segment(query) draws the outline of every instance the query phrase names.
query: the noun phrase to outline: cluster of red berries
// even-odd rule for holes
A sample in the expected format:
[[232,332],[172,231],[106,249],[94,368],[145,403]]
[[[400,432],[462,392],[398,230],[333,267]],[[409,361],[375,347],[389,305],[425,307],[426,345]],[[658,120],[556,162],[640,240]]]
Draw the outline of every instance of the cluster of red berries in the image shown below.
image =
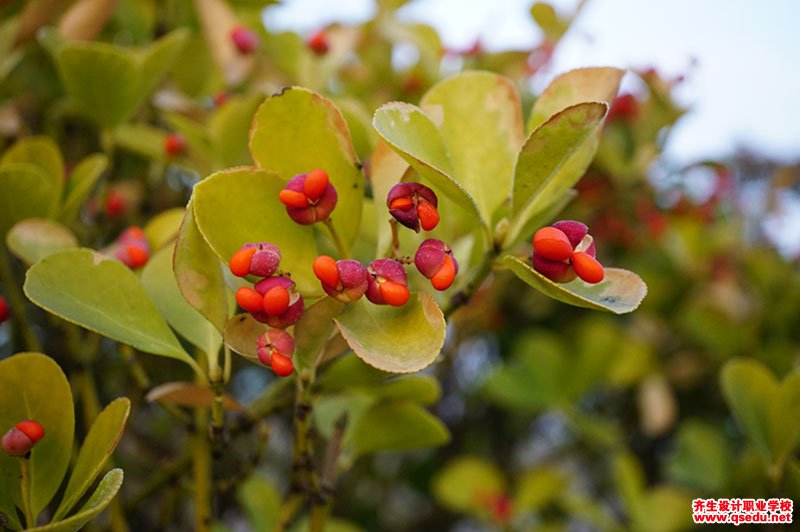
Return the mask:
[[0,294],[0,325],[4,322],[9,318],[10,314],[10,309],[8,304],[5,298]]
[[117,241],[117,246],[114,253],[115,257],[131,269],[137,269],[143,267],[149,259],[150,255],[150,249],[143,231],[139,226],[131,226],[121,233]]
[[[236,293],[237,304],[255,319],[272,327],[258,338],[257,347],[258,359],[279,376],[288,376],[295,370],[291,359],[295,348],[294,338],[284,330],[298,322],[304,311],[304,300],[289,275],[280,271],[281,252],[277,246],[268,242],[244,244],[229,260],[230,272],[239,277],[254,276],[262,278],[253,285],[239,288]],[[312,265],[313,270],[327,296],[348,304],[364,296],[372,303],[379,305],[404,306],[411,296],[405,266],[411,259],[382,258],[374,260],[366,267],[358,261],[350,259],[337,260],[327,255],[317,256]],[[319,168],[306,173],[293,176],[278,195],[290,218],[298,224],[307,225],[319,222],[327,222],[338,201],[338,195],[327,173]],[[432,190],[418,183],[401,183],[392,188],[387,197],[387,207],[397,222],[416,231],[434,229],[439,222],[438,199]],[[419,246],[413,261],[420,273],[430,280],[436,290],[445,290],[451,286],[458,270],[458,264],[449,246],[438,239],[427,239]]]
[[232,41],[238,52],[243,55],[250,55],[257,49],[260,44],[260,38],[255,32],[242,25],[237,25],[231,30],[230,35]]
[[36,443],[44,437],[45,431],[41,424],[35,421],[29,420],[23,420],[18,423],[12,428],[5,433],[0,441],[0,447],[8,454],[12,456],[26,456],[31,450]]
[[533,246],[534,250],[531,259],[532,265],[535,270],[554,282],[567,283],[578,277],[584,281],[593,284],[602,281],[604,277],[604,268],[596,258],[596,248],[592,236],[588,234],[588,227],[581,222],[572,220],[564,220],[537,230],[533,237]]
[[263,278],[250,287],[240,287],[236,293],[236,300],[239,306],[259,322],[273,327],[258,339],[258,355],[261,362],[272,368],[276,375],[287,376],[294,372],[291,357],[294,351],[294,339],[284,329],[296,323],[304,312],[304,302],[291,278],[278,272],[281,259],[280,249],[272,243],[262,242],[260,243],[246,243],[231,258],[229,262],[230,271],[235,275],[241,277],[251,275]]

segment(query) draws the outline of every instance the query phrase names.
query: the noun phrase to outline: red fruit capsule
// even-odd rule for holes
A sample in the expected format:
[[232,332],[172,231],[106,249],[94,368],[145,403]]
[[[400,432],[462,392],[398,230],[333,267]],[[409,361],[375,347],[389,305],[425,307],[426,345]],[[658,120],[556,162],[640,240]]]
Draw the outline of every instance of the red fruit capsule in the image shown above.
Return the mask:
[[45,431],[41,424],[35,421],[29,420],[25,420],[18,423],[15,427],[16,429],[21,431],[35,443],[43,438],[45,434]]
[[251,313],[258,312],[264,312],[264,300],[260,293],[252,288],[246,287],[240,287],[236,293],[236,300],[238,305],[244,310]]
[[315,202],[320,198],[327,188],[329,183],[329,176],[324,170],[316,169],[308,173],[303,184],[303,188],[305,195],[310,202]]
[[276,375],[280,377],[286,377],[290,375],[294,372],[294,368],[292,360],[290,358],[286,357],[275,351],[273,351],[271,358],[271,368]]
[[438,211],[435,206],[423,200],[418,203],[417,212],[422,229],[426,231],[431,231],[438,225],[440,218]]
[[249,248],[244,248],[234,253],[229,262],[230,271],[236,276],[243,277],[249,274],[251,265],[252,259],[258,249],[257,247],[253,247]]
[[303,208],[308,207],[308,197],[304,193],[286,189],[283,189],[279,194],[279,199],[286,207],[297,208]]
[[106,216],[110,218],[115,218],[123,214],[125,210],[125,200],[122,194],[116,190],[110,190],[106,198],[104,207]]
[[453,258],[449,255],[445,255],[443,264],[439,270],[431,279],[432,286],[437,290],[442,291],[447,290],[452,284],[455,278],[457,270]]
[[392,306],[400,307],[406,304],[410,296],[410,292],[407,286],[390,281],[385,281],[378,284],[378,290],[385,303]]
[[316,277],[323,283],[333,288],[338,286],[340,278],[337,262],[331,256],[318,256],[313,262],[312,267]]
[[572,265],[577,275],[584,281],[591,284],[600,283],[604,278],[604,270],[602,265],[592,256],[585,252],[573,252],[571,258]]
[[290,302],[290,295],[286,288],[279,286],[275,286],[266,292],[266,293],[263,297],[263,310],[271,316],[277,316],[283,314],[288,309]]
[[231,38],[239,53],[243,55],[248,55],[253,53],[260,43],[259,36],[251,30],[241,25],[234,27],[231,31]]
[[561,230],[551,226],[543,227],[536,231],[533,238],[533,246],[536,253],[549,260],[562,261],[569,259],[574,248],[566,234]]

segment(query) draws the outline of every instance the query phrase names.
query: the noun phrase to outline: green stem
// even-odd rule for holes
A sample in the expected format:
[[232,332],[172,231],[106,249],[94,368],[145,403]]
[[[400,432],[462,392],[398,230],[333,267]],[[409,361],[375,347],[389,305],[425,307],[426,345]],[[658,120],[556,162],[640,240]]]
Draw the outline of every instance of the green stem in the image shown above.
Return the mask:
[[284,501],[279,511],[275,528],[275,532],[284,532],[291,523],[303,504],[303,497],[301,493],[290,493]]
[[118,348],[120,354],[128,367],[132,377],[138,388],[142,390],[147,390],[150,386],[150,381],[146,373],[136,357],[133,348],[125,344],[119,343]]
[[491,272],[493,264],[497,257],[498,252],[494,251],[485,253],[482,261],[475,270],[465,287],[454,294],[443,309],[445,319],[447,319],[459,308],[467,304],[477,289],[480,287]]
[[319,505],[315,503],[312,507],[311,513],[310,532],[324,532],[328,510],[327,505],[323,504]]
[[20,484],[21,490],[22,508],[24,515],[26,524],[26,528],[34,528],[36,525],[36,520],[32,510],[30,489],[31,490],[29,457],[27,456],[19,459],[20,467]]
[[26,314],[25,303],[25,299],[15,276],[11,262],[6,248],[4,243],[0,242],[0,276],[4,283],[5,290],[9,298],[13,312],[13,321],[21,335],[25,345],[25,349],[29,351],[40,352],[42,351],[41,343],[35,334]]
[[330,218],[323,221],[324,225],[326,226],[335,245],[342,259],[350,259],[350,251],[347,245],[341,237],[335,228]]
[[198,532],[209,532],[212,520],[211,502],[212,490],[211,476],[212,470],[210,447],[207,436],[208,414],[205,409],[196,409],[195,414],[195,422],[196,428],[192,438],[194,486],[195,521],[194,530]]

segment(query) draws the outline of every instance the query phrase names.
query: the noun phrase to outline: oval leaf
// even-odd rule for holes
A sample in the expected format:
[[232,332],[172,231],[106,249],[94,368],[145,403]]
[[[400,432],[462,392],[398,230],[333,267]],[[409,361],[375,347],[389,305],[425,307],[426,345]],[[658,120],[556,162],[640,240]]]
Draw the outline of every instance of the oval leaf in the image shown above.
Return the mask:
[[108,157],[103,154],[93,154],[81,160],[71,173],[67,182],[66,194],[58,215],[59,220],[66,223],[73,220],[77,215],[83,203],[93,190],[95,184],[102,174],[106,169],[108,165]]
[[[149,391],[146,397],[147,401],[176,405],[189,408],[211,408],[215,398],[214,392],[208,386],[185,382],[170,382],[156,386]],[[242,406],[233,398],[227,394],[223,394],[223,408],[228,411],[239,412],[244,410]]]
[[432,119],[420,109],[410,104],[399,102],[391,102],[380,107],[375,113],[373,120],[373,126],[384,141],[390,146],[437,189],[467,211],[486,224],[476,201],[465,188],[454,179],[452,165],[442,136]]
[[[606,113],[606,105],[599,102],[587,102],[570,107],[559,112],[531,133],[520,152],[514,172],[514,181],[512,201],[512,213],[515,217],[514,225],[522,227],[538,211],[558,200],[565,191],[571,187],[580,176],[562,171],[570,159],[579,149],[591,134],[595,132]],[[550,192],[549,197],[537,202],[537,196]]]
[[364,195],[364,178],[352,144],[348,127],[339,109],[331,102],[319,94],[304,88],[294,87],[285,90],[267,99],[258,110],[254,118],[250,138],[250,150],[254,160],[258,166],[274,171],[286,181],[296,175],[318,168],[325,169],[338,193],[338,203],[330,218],[345,241],[353,242],[358,234]]
[[186,353],[133,272],[120,263],[87,249],[66,250],[49,256],[32,266],[27,272],[24,290],[29,299],[46,310],[72,322],[145,352],[177,359],[191,366],[201,376],[205,375],[193,359]]
[[363,298],[348,305],[343,313],[334,320],[347,343],[359,357],[367,363],[381,370],[397,373],[405,373],[418,371],[430,365],[439,353],[444,343],[446,324],[442,312],[432,298],[424,293],[419,293],[416,298],[412,298],[405,306],[399,308],[372,304]]
[[49,176],[57,191],[56,196],[60,198],[64,180],[64,163],[59,146],[48,136],[34,136],[25,138],[17,142],[6,151],[0,161],[0,165],[16,163],[32,164],[39,167],[43,172]]
[[230,349],[252,362],[261,365],[257,355],[257,340],[260,335],[268,329],[268,327],[252,318],[249,314],[238,314],[230,319],[225,326],[223,334],[224,342]]
[[219,332],[193,307],[183,297],[178,287],[172,268],[172,248],[166,247],[157,252],[148,262],[142,272],[141,277],[142,285],[163,316],[175,331],[201,350],[211,359],[216,359],[222,342],[222,338]]
[[511,193],[515,162],[524,137],[520,98],[515,86],[508,78],[489,72],[465,72],[437,83],[423,97],[420,107],[430,115],[441,119],[439,128],[450,157],[455,178],[471,195],[478,203],[484,220],[492,220],[493,213],[508,200]]
[[178,235],[173,258],[173,270],[180,292],[189,304],[198,311],[221,333],[229,317],[228,302],[228,292],[219,260],[200,232],[195,221],[191,199],[185,213]]
[[647,292],[647,287],[640,277],[634,273],[623,269],[605,268],[605,278],[602,282],[592,285],[577,279],[569,283],[561,284],[555,283],[534,270],[529,264],[516,257],[508,255],[503,258],[503,264],[522,280],[546,295],[564,303],[575,306],[621,314],[633,311],[640,305]]
[[290,219],[277,197],[285,184],[275,173],[260,169],[241,167],[215,173],[195,186],[192,201],[197,226],[209,245],[224,263],[246,242],[270,241],[280,248],[282,255],[281,268],[290,273],[303,294],[319,294],[321,290],[311,266],[317,255],[317,249],[313,231],[310,227],[297,224]]
[[[64,374],[56,362],[51,358],[39,353],[22,353],[0,361],[0,416],[0,432],[4,433],[21,420],[30,419],[38,422],[45,428],[45,437],[32,449],[29,464],[31,480],[30,493],[32,510],[35,517],[47,505],[60,486],[68,465],[72,451],[74,430],[74,409],[71,389]],[[0,472],[11,487],[14,498],[19,506],[20,487],[18,459],[11,457],[5,453],[0,453]]]
[[123,471],[120,469],[112,469],[103,477],[95,491],[78,513],[64,520],[44,526],[30,529],[31,532],[74,532],[81,529],[85,524],[99,515],[111,502],[121,487],[123,480]]
[[377,403],[359,417],[352,431],[352,441],[357,453],[361,455],[378,451],[406,451],[443,445],[450,440],[450,433],[441,421],[419,405],[411,402],[401,401]]
[[0,214],[0,237],[4,236],[14,224],[24,219],[33,217],[48,218],[52,216],[59,201],[60,188],[56,186],[53,176],[46,173],[38,166],[24,163],[14,163],[0,166]]
[[605,102],[609,107],[617,93],[620,83],[625,71],[617,68],[605,67],[593,67],[572,70],[556,77],[535,101],[527,125],[527,130],[532,131],[538,127],[554,114],[570,106],[583,102]]
[[97,417],[84,441],[72,472],[61,502],[52,520],[57,521],[63,518],[81,498],[93,483],[105,466],[122,435],[130,412],[130,401],[126,398],[118,398],[110,403]]
[[433,479],[432,488],[433,494],[440,503],[452,510],[459,512],[479,512],[483,509],[481,505],[482,499],[489,499],[506,493],[506,483],[502,473],[497,466],[486,460],[479,457],[469,456],[461,456],[454,459],[444,466]]
[[30,218],[21,221],[14,225],[6,236],[6,243],[9,250],[22,261],[30,265],[47,256],[57,252],[78,247],[78,239],[70,230],[59,223],[51,220],[38,218]]

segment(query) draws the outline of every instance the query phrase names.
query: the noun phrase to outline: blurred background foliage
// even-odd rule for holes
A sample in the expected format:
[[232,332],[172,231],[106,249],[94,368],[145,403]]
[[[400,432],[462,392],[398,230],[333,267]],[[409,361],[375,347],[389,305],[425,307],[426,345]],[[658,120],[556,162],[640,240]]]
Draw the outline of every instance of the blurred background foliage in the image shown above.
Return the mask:
[[[800,167],[766,160],[751,152],[676,168],[659,156],[672,127],[686,112],[672,97],[675,81],[648,69],[630,71],[634,89],[619,96],[609,112],[599,153],[561,217],[583,220],[592,229],[602,262],[636,271],[649,285],[649,296],[635,313],[619,318],[567,306],[524,288],[511,274],[495,275],[450,322],[444,352],[421,386],[421,398],[453,433],[450,443],[434,450],[353,457],[352,469],[340,479],[330,530],[683,530],[691,527],[690,500],[696,497],[800,497],[799,433],[781,428],[796,421],[800,299],[797,257],[781,255],[767,236],[766,222],[784,232],[798,229],[779,225],[785,195],[797,191]],[[326,54],[315,53],[304,34],[271,31],[260,22],[267,0],[31,0],[5,0],[0,5],[0,144],[5,150],[20,138],[43,134],[55,141],[65,160],[67,190],[82,188],[87,198],[78,212],[61,217],[85,245],[103,249],[129,224],[145,225],[157,215],[185,205],[193,185],[214,170],[250,162],[246,144],[252,115],[262,99],[288,85],[303,85],[325,94],[342,109],[366,172],[377,140],[370,121],[374,109],[390,100],[415,102],[434,82],[463,69],[486,69],[510,77],[520,89],[526,114],[534,99],[531,80],[547,63],[576,13],[559,13],[545,3],[534,4],[530,13],[545,37],[534,49],[488,52],[477,43],[468,50],[448,50],[431,26],[403,21],[394,15],[403,0],[378,0],[375,17],[362,24],[325,26]],[[41,341],[75,383],[86,371],[98,376],[100,404],[126,394],[134,401],[129,427],[115,458],[126,473],[121,505],[131,530],[188,530],[191,526],[190,462],[184,447],[192,431],[177,425],[167,406],[146,399],[151,386],[189,376],[185,368],[166,359],[136,358],[129,349],[95,336],[101,350],[89,359],[66,353],[63,331],[30,304],[26,310]],[[214,514],[219,530],[271,530],[290,466],[290,415],[280,410],[267,418],[269,434],[243,419],[214,465]],[[242,405],[272,401],[273,377],[262,369],[237,360],[229,391]],[[4,357],[26,347],[14,318],[0,327],[0,352]],[[260,43],[252,54],[238,53],[229,35],[239,24],[256,33]],[[317,429],[329,433],[341,408],[334,393],[317,410]],[[95,153],[103,171],[77,182],[76,165]],[[164,151],[170,133],[180,133],[187,148],[176,155]],[[78,409],[91,407],[99,398],[77,392]],[[2,293],[14,292],[10,278],[3,278]],[[9,265],[20,275],[24,266],[15,261]]]

